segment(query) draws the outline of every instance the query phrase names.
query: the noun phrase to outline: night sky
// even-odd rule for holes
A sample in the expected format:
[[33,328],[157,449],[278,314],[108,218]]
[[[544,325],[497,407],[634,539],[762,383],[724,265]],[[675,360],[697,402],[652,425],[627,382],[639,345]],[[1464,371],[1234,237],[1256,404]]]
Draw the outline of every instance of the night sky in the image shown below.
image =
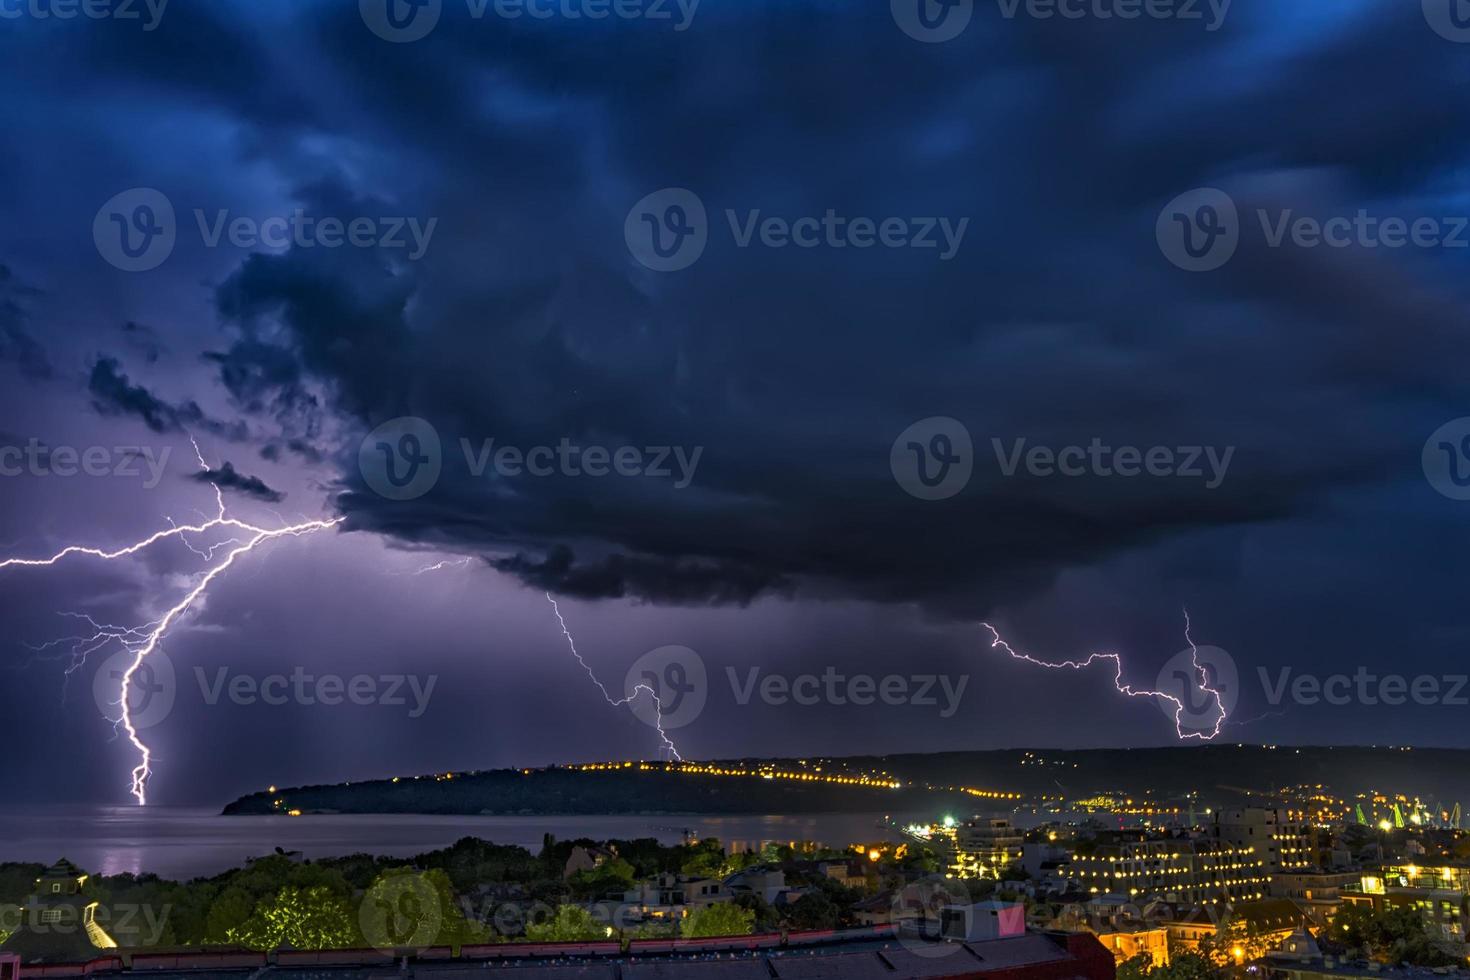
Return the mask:
[[[343,517],[333,530],[264,544],[223,573],[161,644],[175,677],[172,708],[144,733],[155,752],[152,801],[214,804],[266,785],[659,754],[656,731],[607,703],[570,654],[544,591],[554,595],[587,663],[617,697],[635,660],[670,644],[695,650],[707,674],[702,714],[670,733],[687,758],[1173,744],[1166,713],[1113,692],[1109,668],[1054,674],[990,650],[984,619],[1020,650],[1056,660],[1117,649],[1128,681],[1147,689],[1192,636],[1227,652],[1238,676],[1222,741],[1470,746],[1465,704],[1272,704],[1260,673],[1450,675],[1470,672],[1462,555],[1470,509],[1456,469],[1424,464],[1470,429],[1435,430],[1468,415],[1470,51],[1431,0],[1235,0],[1222,24],[1204,20],[1007,17],[997,0],[976,0],[960,34],[943,42],[902,29],[904,1],[710,0],[668,19],[474,16],[464,0],[447,0],[426,38],[386,40],[370,0],[172,0],[158,19],[36,17],[55,0],[1,1],[0,215],[0,447],[38,446],[35,465],[0,478],[0,556],[44,557],[71,543],[111,549],[215,513],[214,484],[233,514],[264,526]],[[197,583],[219,532],[165,540],[129,562],[73,557],[52,567],[0,569],[0,719],[10,800],[124,802],[134,758],[93,695],[114,645],[74,666],[62,638],[91,632],[84,620],[137,626],[155,619]],[[959,707],[740,702],[751,667],[767,673],[968,677]],[[424,711],[391,704],[210,703],[199,681],[297,671],[436,679]],[[1184,475],[1066,475],[1007,462],[1016,445],[1232,451],[1220,480]],[[668,475],[476,470],[460,446],[516,447],[679,448]],[[929,222],[935,247],[781,245],[747,223],[831,213],[847,220]],[[1216,188],[1238,208],[1238,249],[1219,269],[1191,272],[1162,244],[1174,213],[1196,214],[1196,188]],[[1271,245],[1267,226],[1295,216],[1434,219],[1446,242]],[[438,482],[407,500],[383,494],[376,427],[411,416],[442,443]],[[936,416],[956,420],[972,440],[957,493],[916,493],[901,472],[911,425],[928,453]],[[222,216],[257,224],[295,215],[401,228],[397,244],[218,238]],[[698,258],[668,271],[636,241],[645,218],[669,230],[691,196],[705,210]],[[164,200],[173,210],[171,251],[140,272],[118,245]],[[109,475],[63,475],[68,450],[105,452]],[[167,462],[154,479],[126,446]]]

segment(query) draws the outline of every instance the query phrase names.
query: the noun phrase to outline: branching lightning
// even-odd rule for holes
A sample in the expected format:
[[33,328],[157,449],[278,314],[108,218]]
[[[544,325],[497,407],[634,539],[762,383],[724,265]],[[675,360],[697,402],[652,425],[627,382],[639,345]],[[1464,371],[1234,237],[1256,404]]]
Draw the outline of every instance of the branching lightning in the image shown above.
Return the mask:
[[[130,793],[140,805],[145,804],[152,754],[134,726],[128,701],[133,677],[159,645],[165,634],[205,594],[211,583],[243,556],[264,542],[285,537],[296,537],[331,528],[344,519],[306,521],[277,528],[264,528],[228,516],[220,487],[215,487],[218,516],[197,524],[181,525],[170,521],[170,528],[153,534],[133,544],[113,550],[71,544],[48,558],[13,558],[0,561],[0,569],[15,566],[51,566],[73,555],[109,560],[129,558],[162,541],[176,537],[192,552],[210,562],[219,548],[230,548],[218,564],[208,570],[179,601],[156,619],[137,628],[98,624],[87,616],[83,616],[95,631],[91,636],[68,637],[33,649],[42,650],[70,641],[72,660],[66,671],[68,676],[82,665],[89,654],[115,640],[133,655],[121,679],[119,694],[120,717],[117,722],[140,757],[139,764],[132,769]],[[220,528],[231,528],[245,533],[245,538],[230,538],[201,550],[190,543],[185,534],[201,534]],[[202,469],[209,470],[196,442],[193,447]]]
[[665,749],[679,762],[685,761],[663,728],[662,701],[650,685],[640,683],[633,687],[629,696],[620,700],[615,700],[577,650],[574,639],[567,626],[555,599],[547,591],[545,595],[553,609],[573,656],[602,694],[607,703],[614,707],[621,707],[629,704],[641,694],[646,693],[651,699],[655,707],[656,719],[655,726]]
[[1200,690],[1213,697],[1218,714],[1212,732],[1186,732],[1181,719],[1186,706],[1180,698],[1162,691],[1136,690],[1123,682],[1123,660],[1117,653],[1093,653],[1082,661],[1049,662],[1016,651],[1002,639],[997,629],[988,623],[981,623],[993,636],[991,648],[1001,647],[1013,658],[1051,669],[1085,669],[1100,660],[1111,660],[1115,667],[1114,685],[1118,692],[1129,697],[1161,698],[1175,704],[1174,719],[1179,740],[1194,738],[1209,742],[1219,735],[1227,715],[1221,696],[1221,692],[1209,686],[1209,679],[1206,667],[1198,659],[1198,649],[1190,635],[1190,621],[1187,608],[1184,612],[1185,636],[1191,651],[1191,661],[1197,673]]

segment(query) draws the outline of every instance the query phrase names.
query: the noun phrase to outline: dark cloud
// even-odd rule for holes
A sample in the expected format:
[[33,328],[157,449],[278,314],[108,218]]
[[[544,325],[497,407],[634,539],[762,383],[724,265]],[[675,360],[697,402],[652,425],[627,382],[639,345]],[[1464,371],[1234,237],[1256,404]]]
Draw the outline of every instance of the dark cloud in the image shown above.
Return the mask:
[[578,564],[571,548],[557,545],[541,562],[522,554],[489,560],[489,564],[498,570],[513,575],[535,588],[582,599],[613,599],[628,598],[657,603],[681,605],[722,604],[746,605],[765,592],[789,593],[791,584],[768,572],[727,563],[718,564],[614,555]]
[[285,494],[270,487],[260,478],[239,473],[228,460],[219,467],[201,471],[190,476],[189,479],[241,494],[259,500],[272,503],[279,503],[284,499]]
[[[1433,75],[1462,72],[1454,48],[1384,3],[1327,31],[1272,26],[1260,10],[1239,9],[1217,34],[1187,25],[981,19],[951,46],[916,45],[898,33],[884,9],[836,14],[806,5],[717,11],[673,48],[653,31],[590,40],[579,25],[532,32],[468,22],[404,53],[323,18],[322,44],[366,107],[356,139],[390,132],[415,165],[384,164],[397,198],[385,202],[329,166],[299,184],[295,196],[312,215],[408,213],[445,219],[433,247],[418,265],[383,250],[294,249],[248,257],[216,292],[219,314],[246,339],[212,358],[241,408],[285,420],[328,408],[358,434],[398,415],[422,416],[438,429],[446,468],[435,490],[415,502],[383,501],[364,486],[348,439],[339,500],[355,529],[491,552],[494,565],[533,584],[581,595],[688,601],[664,577],[703,568],[688,595],[739,603],[778,583],[804,594],[913,602],[963,616],[1045,588],[1059,573],[1192,533],[1289,521],[1318,513],[1336,493],[1376,481],[1427,416],[1403,391],[1460,391],[1455,364],[1469,354],[1453,293],[1432,270],[1365,253],[1296,255],[1251,244],[1214,279],[1183,275],[1160,257],[1151,229],[1162,203],[1194,185],[1225,185],[1247,214],[1291,181],[1290,199],[1352,210],[1367,200],[1386,208],[1419,188],[1431,161],[1398,145],[1460,147],[1466,94],[1424,92],[1423,76],[1388,69],[1410,51]],[[969,235],[951,263],[923,251],[735,248],[723,209],[775,215],[969,216]],[[1111,445],[1236,448],[1227,483],[1004,477],[992,442],[1083,446],[1096,437]],[[655,479],[490,477],[470,473],[459,446],[494,437],[499,445],[679,446],[704,455],[688,488]],[[620,231],[629,205],[666,184],[695,188],[711,210],[711,246],[697,265],[677,275],[652,275],[630,261]],[[934,505],[906,496],[887,470],[891,440],[911,422],[934,414],[959,417],[976,436],[977,474],[963,495]],[[258,126],[265,146],[314,107],[278,98],[214,93]],[[1266,83],[1187,86],[1177,81],[1237,58]],[[489,103],[465,97],[487,60],[503,82]],[[1367,118],[1321,112],[1324,92],[1334,105],[1367,104]],[[358,70],[367,52],[394,60],[394,73]],[[584,544],[600,556],[579,566],[562,546]],[[730,61],[733,35],[760,72]],[[1311,417],[1310,441],[1279,422]],[[500,161],[501,181],[484,181],[484,160]],[[1386,324],[1412,342],[1384,344]],[[1431,104],[1408,115],[1377,107]]]
[[143,386],[132,383],[115,358],[102,356],[94,364],[87,384],[93,407],[104,416],[132,416],[142,420],[149,429],[157,433],[180,432],[198,430],[235,441],[244,441],[249,433],[243,422],[227,423],[210,418],[196,402],[188,401],[174,405],[159,398]]
[[140,353],[148,364],[157,363],[161,355],[167,350],[159,340],[155,331],[149,326],[131,320],[125,322],[121,329],[127,343]]

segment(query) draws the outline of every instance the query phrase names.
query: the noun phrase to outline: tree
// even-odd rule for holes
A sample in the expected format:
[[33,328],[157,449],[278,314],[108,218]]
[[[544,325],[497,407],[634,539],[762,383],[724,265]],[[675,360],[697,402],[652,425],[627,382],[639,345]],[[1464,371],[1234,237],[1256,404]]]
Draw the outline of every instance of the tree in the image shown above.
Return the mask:
[[1457,965],[1461,960],[1444,942],[1430,934],[1417,910],[1407,907],[1376,909],[1352,903],[1340,909],[1328,931],[1328,937],[1333,943],[1349,949],[1359,950],[1366,956],[1378,962],[1391,964],[1406,963],[1414,966],[1433,967]]
[[693,911],[681,922],[680,933],[685,938],[700,938],[750,935],[754,930],[755,912],[732,903],[717,903]]
[[1153,955],[1147,952],[1134,955],[1116,967],[1116,980],[1148,980],[1154,968]]
[[818,930],[835,928],[838,921],[838,910],[834,903],[822,892],[813,892],[803,896],[790,906],[786,917],[791,928],[798,930]]
[[343,948],[357,945],[358,936],[349,904],[323,886],[304,890],[294,886],[286,886],[275,895],[262,900],[243,924],[227,932],[228,941],[258,950],[272,950],[285,947],[308,950]]
[[[1217,927],[1215,934],[1200,941],[1199,952],[1219,966],[1227,966],[1236,962],[1254,962],[1263,958],[1276,947],[1277,941],[1273,933],[1246,919],[1224,919]],[[1241,955],[1236,955],[1238,949]]]
[[557,908],[555,915],[550,921],[542,923],[528,923],[525,929],[525,938],[532,942],[562,942],[591,941],[607,938],[609,928],[598,921],[584,908],[574,905],[562,905]]
[[585,899],[596,898],[611,893],[621,894],[632,888],[635,880],[635,873],[631,864],[619,858],[614,858],[604,862],[595,868],[575,873],[569,881],[573,895]]
[[206,917],[205,942],[213,944],[226,944],[230,942],[230,934],[244,925],[251,915],[255,904],[250,895],[242,888],[233,886],[222,891],[211,905]]

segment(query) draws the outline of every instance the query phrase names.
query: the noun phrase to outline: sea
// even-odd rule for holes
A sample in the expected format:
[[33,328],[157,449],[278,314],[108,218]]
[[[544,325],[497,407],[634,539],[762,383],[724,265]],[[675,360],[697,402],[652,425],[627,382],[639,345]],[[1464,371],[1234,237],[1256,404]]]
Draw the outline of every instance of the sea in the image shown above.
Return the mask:
[[217,810],[205,808],[101,805],[97,806],[9,806],[0,808],[0,861],[53,862],[62,856],[92,874],[152,873],[166,879],[181,880],[214,875],[281,848],[314,859],[359,853],[403,857],[441,848],[467,836],[539,851],[546,833],[561,839],[615,839],[656,838],[667,844],[678,843],[688,835],[719,838],[728,846],[758,847],[765,842],[816,841],[836,848],[895,838],[880,825],[886,815],[904,824],[917,815],[870,813],[738,816],[678,815],[458,816],[395,814],[276,816],[220,816]]

